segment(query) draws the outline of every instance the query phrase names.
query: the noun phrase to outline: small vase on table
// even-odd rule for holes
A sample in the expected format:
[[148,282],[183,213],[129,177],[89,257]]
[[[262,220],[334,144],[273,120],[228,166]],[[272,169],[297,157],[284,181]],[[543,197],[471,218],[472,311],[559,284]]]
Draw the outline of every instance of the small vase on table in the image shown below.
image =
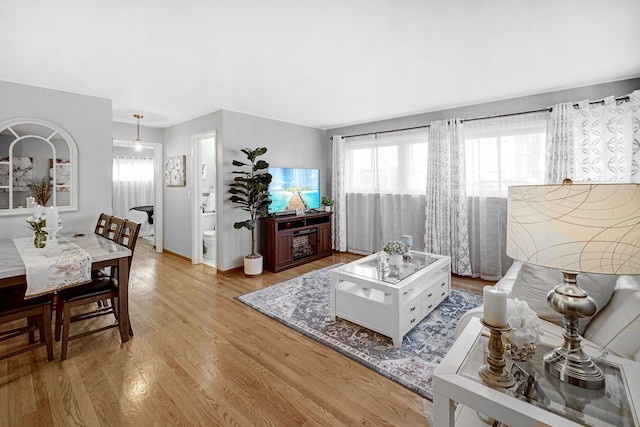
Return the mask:
[[391,254],[393,255],[389,255],[389,265],[398,266],[402,266],[403,262],[403,255],[401,254]]
[[45,247],[46,246],[47,238],[48,235],[46,231],[36,231],[34,235],[34,238],[33,243],[35,248],[39,248],[40,249]]

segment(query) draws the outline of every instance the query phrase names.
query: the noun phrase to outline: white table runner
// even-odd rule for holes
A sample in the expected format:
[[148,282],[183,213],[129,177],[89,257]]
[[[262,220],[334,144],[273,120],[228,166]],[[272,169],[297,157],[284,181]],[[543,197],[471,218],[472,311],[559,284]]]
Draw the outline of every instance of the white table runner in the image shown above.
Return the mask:
[[77,245],[64,238],[59,236],[56,247],[47,247],[40,249],[34,247],[32,237],[14,239],[14,243],[19,252],[26,269],[27,287],[25,298],[32,297],[52,292],[59,289],[89,282],[91,278],[91,256]]

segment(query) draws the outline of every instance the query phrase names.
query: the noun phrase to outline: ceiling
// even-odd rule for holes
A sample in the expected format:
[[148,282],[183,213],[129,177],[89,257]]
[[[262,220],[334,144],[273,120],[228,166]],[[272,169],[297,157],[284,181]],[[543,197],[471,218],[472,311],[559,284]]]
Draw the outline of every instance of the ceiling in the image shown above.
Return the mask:
[[134,123],[133,113],[143,114],[142,126],[166,127],[221,109],[225,109],[325,129],[346,125],[640,76],[640,1],[636,0],[457,0],[181,0],[28,0],[1,0],[0,5],[0,80],[15,82],[112,99],[114,121]]

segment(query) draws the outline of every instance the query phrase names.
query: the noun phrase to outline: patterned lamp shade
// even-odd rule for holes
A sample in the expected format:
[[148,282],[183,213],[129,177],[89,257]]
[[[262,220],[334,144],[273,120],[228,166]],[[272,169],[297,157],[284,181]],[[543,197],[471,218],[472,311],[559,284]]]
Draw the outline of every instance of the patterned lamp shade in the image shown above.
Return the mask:
[[640,184],[579,184],[516,186],[508,187],[507,255],[514,259],[529,263],[570,272],[585,272],[607,274],[640,274]]

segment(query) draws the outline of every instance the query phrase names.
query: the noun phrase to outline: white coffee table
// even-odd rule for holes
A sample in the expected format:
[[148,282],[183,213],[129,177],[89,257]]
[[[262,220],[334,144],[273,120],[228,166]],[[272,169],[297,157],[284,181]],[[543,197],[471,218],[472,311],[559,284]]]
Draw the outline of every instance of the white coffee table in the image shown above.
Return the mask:
[[[599,363],[605,372],[606,388],[599,391],[585,390],[560,382],[545,372],[541,357],[549,350],[562,342],[560,329],[546,328],[533,360],[518,364],[526,371],[535,375],[536,381],[531,389],[533,393],[529,401],[521,396],[517,398],[518,384],[508,391],[488,387],[481,382],[477,374],[478,368],[486,362],[488,334],[478,319],[472,319],[433,374],[434,427],[469,426],[487,426],[477,415],[478,411],[509,426],[554,426],[579,426],[590,425],[602,427],[637,427],[639,422],[638,406],[640,402],[640,363],[606,354]],[[593,358],[601,357],[602,351],[593,344],[583,341],[583,349]],[[511,369],[512,363],[507,357],[507,368]]]
[[394,347],[400,347],[404,336],[445,299],[449,296],[451,289],[451,263],[449,257],[412,251],[412,262],[405,262],[399,273],[384,277],[376,268],[377,253],[336,268],[330,271],[331,285],[330,284],[331,316],[335,321],[337,316],[392,338]]

